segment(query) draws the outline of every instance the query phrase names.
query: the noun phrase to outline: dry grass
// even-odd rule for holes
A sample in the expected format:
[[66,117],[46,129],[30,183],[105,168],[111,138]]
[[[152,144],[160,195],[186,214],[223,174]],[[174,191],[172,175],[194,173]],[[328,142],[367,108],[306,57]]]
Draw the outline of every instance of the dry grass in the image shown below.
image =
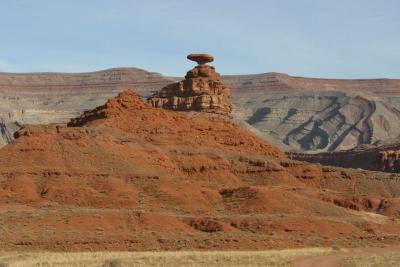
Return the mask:
[[70,253],[33,252],[31,253],[10,253],[6,252],[0,253],[0,267],[48,267],[52,266],[93,267],[102,267],[149,266],[231,266],[290,266],[290,262],[294,259],[301,257],[326,254],[335,252],[335,249],[327,248],[308,248],[304,249],[272,250],[270,251],[224,251],[202,252],[195,251],[179,252],[92,252]]
[[351,257],[346,259],[341,262],[341,266],[346,267],[396,267],[400,265],[400,253],[392,252],[386,252],[382,255],[368,255]]

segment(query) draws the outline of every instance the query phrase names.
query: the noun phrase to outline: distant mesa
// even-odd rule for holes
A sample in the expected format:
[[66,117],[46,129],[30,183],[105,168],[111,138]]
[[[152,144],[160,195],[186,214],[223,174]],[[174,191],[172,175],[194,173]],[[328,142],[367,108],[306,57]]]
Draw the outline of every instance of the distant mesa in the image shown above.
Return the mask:
[[185,79],[179,82],[168,85],[151,96],[147,101],[154,107],[163,108],[181,111],[199,111],[212,113],[227,116],[229,115],[232,109],[230,97],[232,91],[221,80],[220,74],[216,72],[214,67],[206,64],[214,60],[213,56],[206,54],[189,54],[187,58],[198,63],[198,65],[186,73]]

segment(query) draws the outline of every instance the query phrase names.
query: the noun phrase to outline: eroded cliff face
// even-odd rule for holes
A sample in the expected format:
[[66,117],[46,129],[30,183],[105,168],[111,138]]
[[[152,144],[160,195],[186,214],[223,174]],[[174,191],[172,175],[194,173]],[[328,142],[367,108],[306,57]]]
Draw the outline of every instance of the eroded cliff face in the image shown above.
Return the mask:
[[[257,132],[270,142],[287,151],[308,151],[312,152],[335,151],[343,149],[349,149],[361,144],[381,144],[400,135],[400,80],[381,79],[363,80],[339,80],[300,78],[277,73],[254,75],[222,76],[221,81],[231,88],[231,99],[233,104],[232,115],[241,124]],[[94,108],[125,89],[134,86],[142,96],[146,97],[168,85],[181,80],[180,78],[167,78],[157,74],[133,68],[123,68],[90,73],[72,74],[52,73],[30,74],[20,74],[0,73],[0,145],[8,143],[12,140],[13,132],[23,124],[54,123],[64,123],[85,110]],[[212,100],[199,102],[210,103]],[[187,85],[181,83],[183,89]],[[199,70],[194,74],[199,75]]]
[[384,79],[378,80],[339,80],[303,78],[274,73],[267,74],[238,76],[225,76],[224,81],[232,88],[234,109],[235,115],[260,131],[268,140],[286,151],[307,151],[311,152],[326,151],[335,151],[343,149],[349,149],[362,144],[381,144],[400,135],[400,81]]
[[366,145],[360,146],[349,150],[311,154],[291,152],[287,153],[291,159],[305,161],[312,163],[321,163],[319,164],[349,168],[358,169],[358,168],[367,170],[388,172],[395,173],[400,173],[400,143],[380,146]]
[[389,172],[395,172],[400,173],[400,145],[394,150],[392,150],[388,149],[379,151],[380,167],[381,170]]

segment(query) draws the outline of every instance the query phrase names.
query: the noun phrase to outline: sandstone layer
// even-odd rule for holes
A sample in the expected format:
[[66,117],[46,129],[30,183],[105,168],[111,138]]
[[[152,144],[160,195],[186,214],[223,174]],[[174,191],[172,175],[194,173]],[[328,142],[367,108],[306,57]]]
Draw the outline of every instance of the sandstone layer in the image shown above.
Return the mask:
[[190,110],[213,113],[228,116],[231,111],[230,88],[223,84],[221,80],[220,74],[215,71],[215,68],[205,64],[213,61],[213,56],[206,54],[188,54],[188,59],[195,61],[199,64],[187,73],[184,80],[167,86],[162,89],[151,96],[147,101],[154,107],[158,107],[180,111],[186,111]]
[[359,168],[367,170],[380,171],[396,173],[400,173],[400,143],[395,144],[378,146],[360,146],[350,150],[312,154],[298,153],[287,153],[293,159],[333,166],[338,166],[346,168]]
[[[222,76],[222,81],[232,89],[233,116],[235,120],[262,136],[272,143],[287,151],[334,151],[352,148],[362,144],[381,144],[400,136],[400,80],[384,79],[350,80],[318,79],[297,77],[276,73],[254,75]],[[85,110],[94,108],[125,89],[134,86],[143,96],[147,97],[169,84],[182,80],[178,78],[167,78],[160,75],[132,68],[123,68],[91,73],[71,74],[54,73],[24,74],[0,73],[0,145],[8,143],[13,139],[13,132],[26,123],[34,124],[47,123],[65,123]]]
[[27,125],[18,131],[15,141],[0,150],[0,249],[9,250],[128,250],[259,249],[310,246],[354,246],[362,242],[366,245],[400,244],[400,175],[329,167],[290,160],[282,151],[222,116],[200,112],[179,112],[156,108],[143,101],[135,91],[125,91],[118,96],[70,121],[69,127],[57,125]]

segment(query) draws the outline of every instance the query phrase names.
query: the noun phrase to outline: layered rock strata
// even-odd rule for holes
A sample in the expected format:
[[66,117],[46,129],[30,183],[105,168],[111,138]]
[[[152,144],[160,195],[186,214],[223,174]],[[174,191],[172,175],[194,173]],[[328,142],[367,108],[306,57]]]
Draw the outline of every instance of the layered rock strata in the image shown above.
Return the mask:
[[326,151],[336,151],[350,149],[363,144],[373,144],[380,145],[400,135],[399,123],[400,119],[400,80],[379,79],[361,80],[341,80],[302,78],[274,73],[267,74],[235,76],[223,76],[223,81],[232,88],[232,103],[234,107],[233,114],[259,131],[264,138],[287,151],[321,152]]
[[163,88],[148,99],[148,101],[152,106],[181,111],[186,111],[190,110],[206,112],[224,115],[228,115],[231,111],[230,88],[223,84],[220,74],[216,72],[214,67],[206,64],[212,62],[214,58],[210,55],[204,54],[190,54],[187,59],[195,61],[199,64],[187,73],[184,80],[167,86]]
[[367,170],[379,171],[396,173],[400,173],[400,144],[396,144],[394,145],[388,145],[376,147],[374,146],[360,146],[350,150],[331,152],[318,153],[314,154],[296,153],[291,152],[287,153],[292,159],[310,162],[311,163],[316,163],[347,168],[359,168]]

